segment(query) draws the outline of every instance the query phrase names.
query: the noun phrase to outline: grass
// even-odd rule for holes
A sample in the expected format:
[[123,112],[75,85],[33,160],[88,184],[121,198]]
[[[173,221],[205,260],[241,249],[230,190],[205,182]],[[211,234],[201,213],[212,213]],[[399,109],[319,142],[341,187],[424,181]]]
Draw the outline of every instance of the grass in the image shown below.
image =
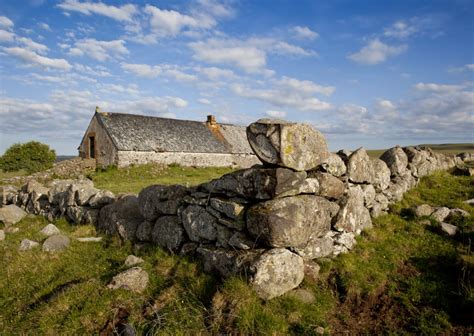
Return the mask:
[[[154,247],[135,248],[116,239],[107,238],[101,243],[81,243],[73,240],[70,248],[64,252],[52,255],[36,250],[21,253],[16,250],[22,238],[42,240],[38,232],[48,222],[38,217],[25,218],[19,225],[21,232],[9,235],[0,245],[0,334],[97,334],[118,315],[120,310],[126,311],[127,321],[137,329],[138,334],[175,335],[203,334],[296,335],[315,335],[316,327],[323,326],[328,334],[467,334],[474,329],[471,313],[474,309],[474,295],[471,288],[474,262],[471,252],[474,210],[461,201],[474,197],[474,178],[439,173],[423,179],[418,187],[407,193],[403,201],[393,206],[393,213],[374,219],[374,228],[358,236],[358,244],[352,252],[330,260],[321,261],[320,279],[316,282],[306,279],[300,287],[312,292],[317,300],[313,303],[303,303],[289,293],[266,303],[260,300],[242,278],[232,278],[222,282],[216,276],[203,274],[199,262],[167,254]],[[472,214],[469,220],[457,220],[463,232],[455,239],[440,234],[436,225],[428,225],[412,217],[406,209],[423,202],[436,206],[462,207]],[[145,259],[144,267],[150,275],[150,284],[145,293],[135,294],[122,290],[107,290],[106,285],[114,275],[123,270],[123,261],[131,252]],[[94,227],[89,226],[71,226],[62,220],[54,224],[71,237],[95,235]]]
[[176,184],[182,184],[188,186],[194,186],[221,176],[226,173],[233,171],[233,169],[226,167],[212,167],[204,168],[182,167],[178,165],[171,165],[167,167],[163,167],[158,165],[148,164],[147,165],[133,166],[126,168],[117,168],[113,167],[105,170],[99,170],[89,175],[97,188],[106,189],[116,193],[124,192],[125,193],[137,193],[145,187],[154,184],[163,184],[167,185]]
[[4,179],[6,179],[18,176],[24,176],[28,175],[26,171],[22,170],[21,171],[9,172],[5,172],[2,170],[0,170],[0,181]]

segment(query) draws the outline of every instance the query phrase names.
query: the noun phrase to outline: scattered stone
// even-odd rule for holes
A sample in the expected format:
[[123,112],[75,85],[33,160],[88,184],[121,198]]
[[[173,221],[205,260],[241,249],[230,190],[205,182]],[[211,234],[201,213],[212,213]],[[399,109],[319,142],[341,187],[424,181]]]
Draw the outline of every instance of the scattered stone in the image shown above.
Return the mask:
[[81,237],[76,239],[78,240],[76,241],[83,242],[101,242],[103,238],[101,237]]
[[414,209],[414,212],[416,217],[429,216],[435,211],[432,207],[427,204],[423,204],[418,206]]
[[250,145],[257,156],[264,163],[277,165],[293,169],[299,171],[305,171],[316,167],[326,161],[329,156],[326,140],[322,134],[310,126],[305,124],[290,123],[282,120],[261,119],[256,122],[251,124],[247,128],[247,135]]
[[147,272],[140,267],[133,267],[115,276],[109,284],[108,284],[107,288],[112,289],[123,289],[138,293],[142,293],[148,285],[149,281],[149,277]]
[[441,230],[445,233],[450,236],[455,236],[457,232],[458,228],[454,225],[448,223],[442,222],[441,225]]
[[180,224],[177,216],[163,216],[158,218],[156,222],[152,231],[152,241],[161,247],[170,251],[177,252],[186,239],[184,229],[182,225]]
[[387,165],[390,170],[392,176],[404,175],[407,170],[408,160],[407,156],[401,147],[397,146],[388,150],[381,155],[380,159],[384,161]]
[[315,302],[315,297],[313,292],[307,289],[302,288],[298,288],[288,292],[288,296],[296,299],[301,302],[306,304],[310,304]]
[[364,200],[364,204],[368,209],[372,208],[375,201],[376,193],[375,188],[370,184],[366,185],[362,185],[361,187],[363,195]]
[[304,265],[303,258],[291,252],[284,248],[276,248],[263,253],[251,267],[253,275],[249,282],[261,299],[268,300],[281,295],[297,287],[302,281],[304,277]]
[[372,163],[367,153],[364,148],[359,148],[350,155],[348,159],[347,170],[347,175],[350,181],[354,183],[372,183]]
[[315,261],[311,260],[306,260],[304,263],[304,273],[305,277],[306,277],[312,281],[317,281],[319,277],[320,267]]
[[7,226],[13,225],[17,223],[23,219],[27,214],[24,210],[19,207],[15,205],[11,204],[0,208],[0,222],[2,222]]
[[145,261],[141,258],[137,257],[133,255],[128,255],[124,263],[124,266],[129,268],[135,266],[144,262]]
[[25,251],[30,250],[40,245],[38,244],[40,243],[27,239],[23,239],[20,244],[19,250],[21,251]]
[[339,155],[331,153],[330,153],[328,158],[326,162],[322,163],[322,168],[328,173],[336,177],[339,177],[345,174],[347,170],[346,166],[344,162]]
[[441,208],[437,208],[431,215],[431,217],[441,223],[442,222],[447,218],[450,213],[450,209],[446,207],[439,207]]
[[47,225],[40,231],[43,235],[50,236],[55,235],[60,233],[60,231],[54,224],[51,223]]
[[58,252],[66,249],[70,244],[70,239],[66,236],[62,234],[57,234],[51,236],[45,240],[43,244],[42,249],[44,252]]
[[6,240],[5,239],[5,231],[4,230],[0,230],[0,241]]

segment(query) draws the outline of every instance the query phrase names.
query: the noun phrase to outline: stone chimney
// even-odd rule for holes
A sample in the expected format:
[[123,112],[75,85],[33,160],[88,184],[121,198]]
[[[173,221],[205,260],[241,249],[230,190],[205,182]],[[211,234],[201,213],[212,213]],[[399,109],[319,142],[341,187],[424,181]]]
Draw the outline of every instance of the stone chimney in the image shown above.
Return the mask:
[[100,110],[99,106],[96,106],[95,111],[96,113],[100,112]]
[[217,124],[216,117],[213,115],[208,115],[207,118],[207,122],[209,126],[216,126]]

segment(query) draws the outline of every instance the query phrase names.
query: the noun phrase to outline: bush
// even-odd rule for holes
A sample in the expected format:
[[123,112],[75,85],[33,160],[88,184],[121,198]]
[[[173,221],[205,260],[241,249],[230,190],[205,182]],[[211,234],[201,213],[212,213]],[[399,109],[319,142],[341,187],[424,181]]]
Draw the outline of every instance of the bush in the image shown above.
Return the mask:
[[0,157],[0,169],[6,172],[25,170],[29,173],[32,173],[45,170],[51,168],[56,159],[56,154],[54,150],[50,149],[48,145],[34,141],[23,144],[15,144],[8,148],[2,157]]

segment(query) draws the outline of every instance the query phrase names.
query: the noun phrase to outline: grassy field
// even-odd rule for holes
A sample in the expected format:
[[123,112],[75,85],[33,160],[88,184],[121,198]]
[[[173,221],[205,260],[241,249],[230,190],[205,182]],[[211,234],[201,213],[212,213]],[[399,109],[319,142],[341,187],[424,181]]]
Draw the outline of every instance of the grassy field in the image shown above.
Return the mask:
[[[472,316],[474,309],[474,294],[471,288],[474,262],[471,250],[474,209],[461,201],[474,197],[474,179],[469,177],[455,177],[443,172],[423,179],[418,187],[407,193],[403,201],[394,205],[392,214],[380,217],[374,221],[374,228],[358,236],[358,245],[352,252],[321,263],[320,279],[316,282],[306,279],[301,286],[316,296],[315,303],[306,303],[288,293],[267,303],[258,299],[241,278],[232,278],[222,282],[216,277],[202,273],[200,264],[190,259],[169,255],[154,247],[135,249],[129,244],[108,237],[102,243],[81,243],[73,240],[70,248],[63,253],[52,255],[36,250],[21,253],[17,251],[21,238],[44,239],[38,232],[48,222],[38,217],[25,218],[18,226],[21,232],[9,235],[0,245],[0,334],[75,334],[97,334],[121,315],[141,334],[172,335],[207,334],[238,334],[269,335],[298,334],[315,335],[315,327],[322,326],[327,334],[467,334],[474,331]],[[441,235],[435,223],[427,225],[411,217],[405,209],[420,203],[464,208],[472,214],[470,220],[458,220],[463,233],[456,239]],[[144,294],[135,294],[122,290],[112,291],[105,287],[112,277],[123,269],[122,263],[131,252],[145,259],[144,267],[150,275],[150,285]],[[71,226],[62,220],[54,223],[71,238],[94,235],[94,228],[90,226]]]

